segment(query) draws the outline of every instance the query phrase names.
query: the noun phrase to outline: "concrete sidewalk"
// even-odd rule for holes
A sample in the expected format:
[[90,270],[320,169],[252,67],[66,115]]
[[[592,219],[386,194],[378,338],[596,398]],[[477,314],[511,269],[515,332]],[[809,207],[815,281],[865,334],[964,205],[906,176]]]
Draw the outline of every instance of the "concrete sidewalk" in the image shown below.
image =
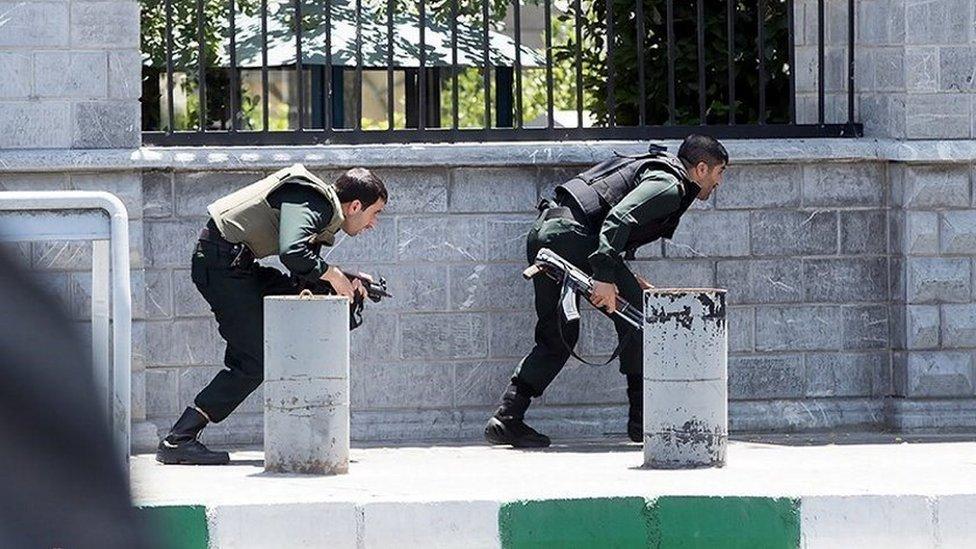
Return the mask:
[[643,471],[641,445],[595,441],[558,445],[545,450],[522,451],[481,446],[389,447],[352,449],[350,474],[331,478],[264,474],[261,451],[234,451],[232,465],[224,467],[160,466],[148,454],[133,457],[131,471],[135,502],[152,516],[207,542],[212,547],[300,547],[473,546],[478,547],[558,545],[758,546],[811,547],[848,546],[949,547],[976,546],[976,529],[970,528],[969,518],[976,515],[976,441],[897,443],[894,436],[840,437],[833,438],[842,444],[809,445],[803,436],[730,442],[727,468],[681,471]]

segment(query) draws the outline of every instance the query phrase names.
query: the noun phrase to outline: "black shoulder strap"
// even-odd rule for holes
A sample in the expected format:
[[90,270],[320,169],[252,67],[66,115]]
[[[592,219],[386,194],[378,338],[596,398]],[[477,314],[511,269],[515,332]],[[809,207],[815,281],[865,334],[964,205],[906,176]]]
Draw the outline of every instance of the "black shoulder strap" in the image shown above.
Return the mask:
[[[624,338],[620,340],[609,359],[603,363],[594,362],[590,362],[578,355],[575,351],[566,341],[563,332],[563,318],[561,306],[562,299],[560,299],[556,306],[556,316],[557,330],[562,344],[572,357],[587,365],[598,366],[603,366],[608,364],[618,357],[620,353],[631,341],[637,330],[630,330]],[[566,283],[565,277],[562,284],[562,292],[572,291]],[[581,322],[577,318],[571,322]]]

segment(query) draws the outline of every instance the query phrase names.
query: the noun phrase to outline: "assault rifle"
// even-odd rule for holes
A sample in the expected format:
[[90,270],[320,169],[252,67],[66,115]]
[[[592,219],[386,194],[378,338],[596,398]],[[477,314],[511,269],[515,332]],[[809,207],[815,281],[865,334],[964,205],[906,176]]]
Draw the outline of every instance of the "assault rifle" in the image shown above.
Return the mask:
[[[575,293],[589,299],[593,291],[594,283],[591,277],[563,258],[548,248],[543,248],[538,251],[534,263],[522,272],[525,279],[530,279],[542,272],[563,286],[561,300],[563,312],[568,322],[580,318],[576,305]],[[616,310],[614,314],[627,322],[637,331],[641,331],[643,324],[642,311],[618,296],[616,300]]]
[[340,271],[351,281],[359,280],[367,292],[366,296],[372,301],[376,303],[380,302],[384,298],[390,298],[394,297],[388,291],[388,287],[386,279],[382,277],[378,277],[378,281],[372,277],[361,273],[352,273],[345,271]]
[[[374,278],[359,272],[355,273],[344,271],[340,271],[351,281],[359,280],[366,291],[366,298],[375,303],[379,303],[382,299],[394,297],[388,292],[388,284],[385,278],[381,277]],[[355,329],[363,323],[362,313],[364,308],[364,299],[358,292],[350,305],[350,330]],[[320,279],[313,282],[303,281],[298,283],[299,289],[308,289],[314,293],[331,294],[336,293],[332,285]]]

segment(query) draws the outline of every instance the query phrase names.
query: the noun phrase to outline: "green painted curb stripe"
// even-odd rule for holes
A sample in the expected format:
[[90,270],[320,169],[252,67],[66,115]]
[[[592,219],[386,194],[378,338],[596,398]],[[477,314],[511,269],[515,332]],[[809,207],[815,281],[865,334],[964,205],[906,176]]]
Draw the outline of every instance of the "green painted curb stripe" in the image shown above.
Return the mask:
[[642,547],[646,545],[650,533],[651,519],[645,500],[638,497],[624,498],[570,499],[557,500],[525,501],[504,504],[499,511],[499,531],[502,548],[557,547],[565,548],[618,547]]
[[207,549],[209,544],[209,535],[206,514],[206,508],[202,506],[162,506],[158,507],[137,507],[137,513],[148,525],[152,538],[156,545],[162,549]]
[[527,501],[513,502],[502,506],[499,513],[499,531],[502,547],[507,549],[539,547],[584,547],[725,548],[798,548],[800,540],[799,500],[787,498],[740,497],[664,497],[648,500],[637,497]]
[[800,541],[800,524],[799,501],[787,498],[743,497],[672,497],[668,496],[649,501],[649,505],[653,510],[654,523],[649,540],[649,547],[680,548],[710,547],[715,548],[798,548]]

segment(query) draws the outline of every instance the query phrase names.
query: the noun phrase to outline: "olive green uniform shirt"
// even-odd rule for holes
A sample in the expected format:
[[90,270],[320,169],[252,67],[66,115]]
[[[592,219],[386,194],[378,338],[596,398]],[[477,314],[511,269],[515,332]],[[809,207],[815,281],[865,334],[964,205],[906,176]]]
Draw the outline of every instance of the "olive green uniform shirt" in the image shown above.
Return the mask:
[[627,249],[630,233],[637,226],[670,216],[682,207],[682,197],[679,178],[660,170],[647,170],[641,177],[640,183],[610,210],[602,224],[598,237],[598,248],[588,257],[596,280],[606,282],[613,282],[618,269],[624,266],[622,255]]
[[311,243],[311,239],[323,230],[329,223],[333,215],[333,207],[323,195],[311,187],[297,183],[286,183],[269,195],[268,202],[272,207],[280,210],[279,239],[279,258],[282,263],[293,275],[306,280],[315,280],[320,278],[330,266],[319,254],[321,245]]

